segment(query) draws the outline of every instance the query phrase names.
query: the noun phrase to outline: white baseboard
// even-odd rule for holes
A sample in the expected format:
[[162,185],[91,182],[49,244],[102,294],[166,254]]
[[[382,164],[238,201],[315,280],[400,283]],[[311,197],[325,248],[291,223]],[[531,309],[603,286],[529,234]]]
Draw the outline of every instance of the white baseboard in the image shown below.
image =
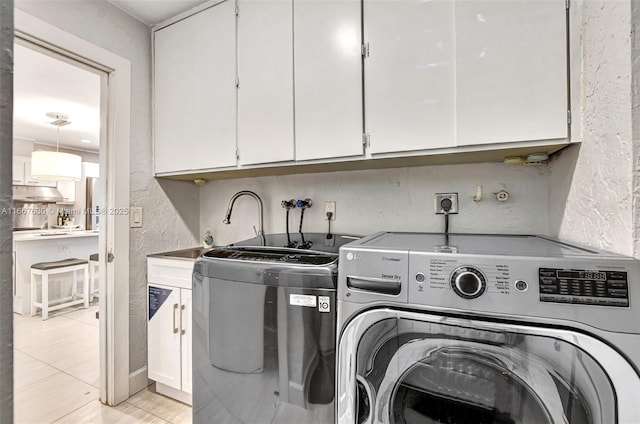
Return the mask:
[[155,386],[156,392],[170,397],[189,405],[192,405],[192,395],[190,394],[165,385],[161,383],[156,382]]
[[147,377],[147,366],[144,366],[133,372],[129,374],[129,397],[136,393],[142,390],[151,384]]

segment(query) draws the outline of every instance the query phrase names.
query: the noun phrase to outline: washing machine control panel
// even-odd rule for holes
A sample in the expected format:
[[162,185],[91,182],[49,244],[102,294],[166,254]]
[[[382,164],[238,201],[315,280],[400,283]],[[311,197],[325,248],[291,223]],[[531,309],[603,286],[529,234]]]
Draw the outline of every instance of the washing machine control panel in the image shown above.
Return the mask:
[[627,272],[623,271],[566,269],[548,268],[539,268],[539,289],[540,301],[547,302],[629,307],[628,278]]
[[450,278],[451,287],[457,295],[466,299],[474,299],[482,295],[486,288],[486,279],[483,273],[478,268],[471,266],[461,266],[454,270]]

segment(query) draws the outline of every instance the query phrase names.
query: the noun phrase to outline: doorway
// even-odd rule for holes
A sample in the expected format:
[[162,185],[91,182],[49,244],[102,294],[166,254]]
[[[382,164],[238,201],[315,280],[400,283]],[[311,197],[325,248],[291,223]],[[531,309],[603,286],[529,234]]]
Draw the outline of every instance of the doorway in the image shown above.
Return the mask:
[[[18,36],[14,44],[13,184],[15,193],[51,192],[36,203],[14,194],[14,206],[23,213],[14,215],[13,257],[14,261],[14,409],[16,422],[52,422],[59,416],[100,398],[100,369],[106,353],[100,351],[100,332],[106,329],[99,324],[99,304],[101,299],[99,262],[100,211],[104,204],[104,183],[100,177],[100,157],[104,152],[100,129],[105,126],[106,114],[102,107],[108,73],[50,49],[45,46]],[[47,304],[52,306],[50,313],[39,307],[33,317],[32,304],[42,302],[44,287],[38,283],[35,294],[30,288],[32,266],[73,258],[80,259],[87,273],[79,272],[81,281],[72,281],[72,273],[49,275]],[[49,180],[38,177],[37,155],[46,155],[46,165],[54,165],[57,152],[78,160],[59,170],[49,169],[53,173],[63,171],[59,178]]]
[[101,152],[99,156],[101,178],[105,204],[100,219],[98,248],[100,268],[99,277],[100,285],[99,324],[100,400],[109,405],[115,405],[129,398],[129,242],[128,215],[116,212],[129,210],[130,103],[131,77],[130,62],[123,58],[19,10],[15,10],[15,23],[16,37],[30,42],[38,46],[102,71],[104,75],[100,80],[101,86],[100,105],[101,121],[100,130]]

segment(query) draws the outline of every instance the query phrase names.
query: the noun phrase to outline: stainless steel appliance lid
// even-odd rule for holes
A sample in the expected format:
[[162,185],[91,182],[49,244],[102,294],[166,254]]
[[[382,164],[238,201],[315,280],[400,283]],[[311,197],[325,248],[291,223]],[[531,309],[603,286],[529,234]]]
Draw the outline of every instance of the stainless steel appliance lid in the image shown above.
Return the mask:
[[203,258],[229,259],[227,260],[266,262],[286,263],[304,266],[306,265],[317,266],[328,265],[338,260],[337,254],[297,249],[266,247],[238,247],[228,247],[213,249],[203,254]]
[[573,257],[626,258],[625,256],[568,243],[537,235],[464,234],[449,234],[448,237],[441,233],[420,233],[380,232],[349,245],[354,246],[378,249],[395,249],[407,251],[485,255],[514,256],[541,257],[553,257],[558,258]]

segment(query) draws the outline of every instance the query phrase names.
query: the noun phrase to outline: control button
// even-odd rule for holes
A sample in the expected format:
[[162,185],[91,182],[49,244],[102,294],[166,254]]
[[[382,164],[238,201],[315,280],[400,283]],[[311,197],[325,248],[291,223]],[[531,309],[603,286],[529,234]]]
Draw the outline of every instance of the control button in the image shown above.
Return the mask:
[[474,267],[468,266],[463,266],[455,269],[450,278],[451,285],[455,293],[464,298],[469,299],[473,299],[482,295],[486,288],[486,279],[480,270]]
[[417,282],[420,284],[424,283],[426,278],[424,273],[421,272],[417,272],[419,273],[416,273],[415,278],[416,282]]
[[527,291],[528,287],[528,283],[526,281],[522,280],[517,280],[514,285],[515,285],[516,290],[523,292]]

